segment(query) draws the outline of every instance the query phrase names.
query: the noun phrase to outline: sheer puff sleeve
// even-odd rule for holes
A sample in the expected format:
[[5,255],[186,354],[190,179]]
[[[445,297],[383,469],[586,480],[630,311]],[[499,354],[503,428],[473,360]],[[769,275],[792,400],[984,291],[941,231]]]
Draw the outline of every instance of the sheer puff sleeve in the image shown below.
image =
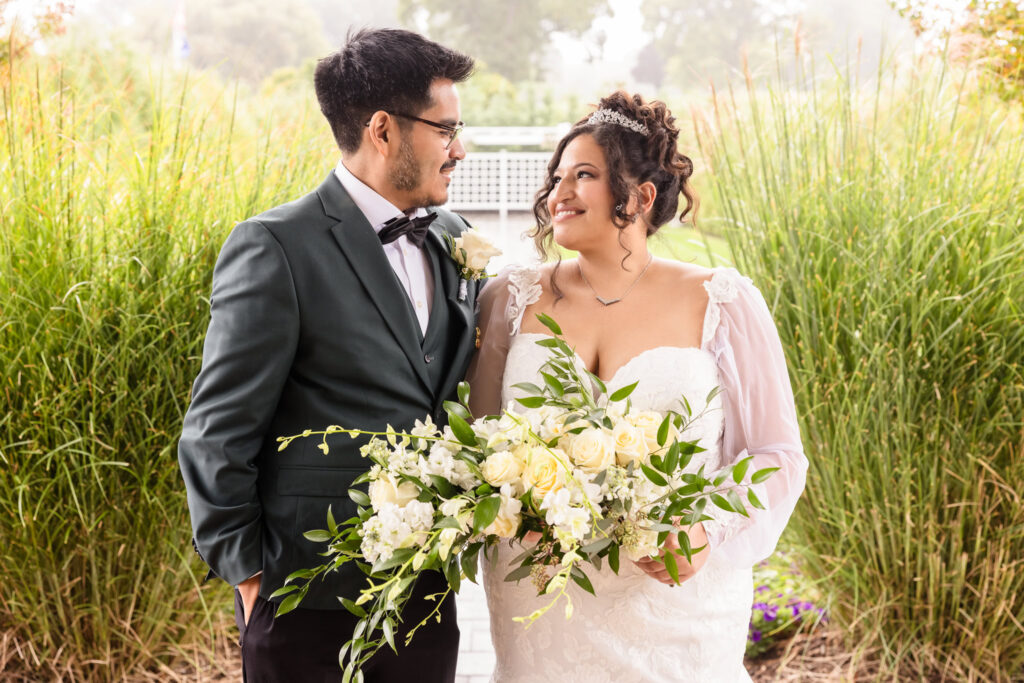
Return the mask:
[[498,413],[501,408],[501,392],[506,359],[512,338],[518,333],[526,307],[535,302],[541,297],[540,268],[515,265],[506,268],[488,281],[478,299],[477,317],[480,343],[476,354],[470,364],[466,378],[470,385],[470,409],[475,417]]
[[765,510],[747,506],[750,517],[708,509],[715,520],[704,523],[713,553],[725,553],[733,564],[751,566],[772,553],[804,488],[808,463],[801,443],[793,395],[780,339],[765,300],[749,279],[730,269],[720,269],[704,285],[709,297],[701,346],[712,353],[718,365],[724,414],[722,465],[726,466],[753,455],[749,473],[772,466],[780,468],[768,480],[753,487]]

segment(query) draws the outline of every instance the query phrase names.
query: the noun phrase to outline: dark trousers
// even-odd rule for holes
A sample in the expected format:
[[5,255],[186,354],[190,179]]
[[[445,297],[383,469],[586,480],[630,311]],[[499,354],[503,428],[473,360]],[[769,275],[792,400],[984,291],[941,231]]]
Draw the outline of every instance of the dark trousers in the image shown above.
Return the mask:
[[[351,638],[358,619],[346,610],[318,610],[298,608],[278,618],[274,617],[276,605],[258,597],[253,607],[248,624],[244,623],[241,596],[235,590],[235,618],[239,627],[244,683],[338,683],[344,674],[338,660],[339,649]],[[441,574],[426,572],[419,580],[402,613],[403,622],[394,635],[398,656],[386,644],[363,668],[366,683],[387,683],[410,680],[420,683],[452,683],[455,676],[459,639],[454,595],[449,595],[442,606],[440,624],[434,618],[417,630],[411,643],[404,647],[405,634],[423,620],[436,606],[436,601],[425,601],[422,596],[445,591],[446,583]]]

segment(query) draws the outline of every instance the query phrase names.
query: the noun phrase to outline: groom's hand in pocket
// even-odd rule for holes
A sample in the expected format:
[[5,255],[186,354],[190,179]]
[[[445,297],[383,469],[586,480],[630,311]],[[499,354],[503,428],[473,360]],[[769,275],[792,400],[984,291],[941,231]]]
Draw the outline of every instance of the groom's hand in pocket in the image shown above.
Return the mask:
[[[709,552],[706,533],[702,523],[698,523],[687,530],[691,548],[703,547],[700,551],[692,553],[692,561],[687,561],[686,556],[674,552],[679,546],[674,534],[669,534],[665,541],[664,552],[673,552],[678,571],[679,583],[684,583],[701,569],[707,560]],[[651,577],[667,585],[676,585],[664,563],[664,555],[657,557],[646,557],[634,563]]]
[[248,624],[255,602],[260,590],[262,573],[260,573],[244,581],[236,587],[239,592],[242,599],[244,624]]

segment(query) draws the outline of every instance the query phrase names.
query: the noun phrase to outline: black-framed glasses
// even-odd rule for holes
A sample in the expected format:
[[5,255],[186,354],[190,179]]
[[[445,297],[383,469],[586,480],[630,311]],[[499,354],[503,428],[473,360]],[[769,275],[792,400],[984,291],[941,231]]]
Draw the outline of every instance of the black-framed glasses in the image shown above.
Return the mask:
[[423,123],[430,126],[446,131],[450,137],[444,149],[449,149],[459,134],[464,129],[464,124],[460,122],[453,126],[432,121],[400,112],[388,112],[392,115]]

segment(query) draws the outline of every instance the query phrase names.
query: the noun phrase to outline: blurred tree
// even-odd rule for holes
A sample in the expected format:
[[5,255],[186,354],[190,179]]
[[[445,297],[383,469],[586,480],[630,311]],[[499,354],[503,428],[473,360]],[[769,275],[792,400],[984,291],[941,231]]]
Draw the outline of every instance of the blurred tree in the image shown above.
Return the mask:
[[376,0],[364,3],[346,2],[345,11],[339,11],[339,0],[307,0],[310,6],[319,17],[322,29],[330,50],[336,49],[345,43],[348,32],[352,29],[367,27],[393,27],[399,25],[398,10],[399,0]]
[[[724,80],[741,62],[745,54],[751,62],[756,62],[773,54],[774,33],[779,23],[793,17],[794,12],[783,3],[766,0],[724,0],[696,3],[685,0],[643,0],[641,8],[644,15],[644,28],[651,36],[651,43],[642,53],[643,58],[634,74],[639,79],[658,84],[665,82],[681,87],[697,79]],[[664,77],[659,81],[659,71]]]
[[257,84],[279,67],[298,66],[305,58],[322,55],[328,51],[318,17],[305,0],[221,0],[217,2],[191,0],[188,4],[188,39],[191,46],[190,61],[199,68],[216,68],[229,77],[236,77]]
[[969,0],[960,16],[951,12],[947,3],[939,0],[890,0],[891,4],[910,21],[918,35],[931,35],[936,43],[944,46],[948,37],[951,57],[966,60],[980,59],[1005,99],[1021,99],[1024,94],[1024,3],[1016,0]]
[[39,41],[51,36],[62,34],[65,30],[65,21],[73,12],[74,7],[73,2],[51,1],[36,2],[32,8],[16,4],[9,0],[0,0],[0,66],[5,67]]
[[[321,29],[321,21],[307,0],[185,0],[187,35],[190,50],[187,63],[198,68],[215,68],[228,79],[237,78],[255,86],[279,68],[300,66],[306,58],[323,56],[329,50]],[[144,52],[162,57],[170,55],[172,23],[178,0],[118,0],[118,3],[94,3],[83,6],[76,16],[75,32],[79,49],[88,49],[90,44],[114,41]]]
[[558,0],[399,0],[399,18],[407,25],[446,45],[453,47],[476,58],[487,68],[514,82],[539,78],[540,65],[553,33],[559,32],[580,37],[590,29],[595,19],[610,13],[609,0],[579,0],[575,3]]

